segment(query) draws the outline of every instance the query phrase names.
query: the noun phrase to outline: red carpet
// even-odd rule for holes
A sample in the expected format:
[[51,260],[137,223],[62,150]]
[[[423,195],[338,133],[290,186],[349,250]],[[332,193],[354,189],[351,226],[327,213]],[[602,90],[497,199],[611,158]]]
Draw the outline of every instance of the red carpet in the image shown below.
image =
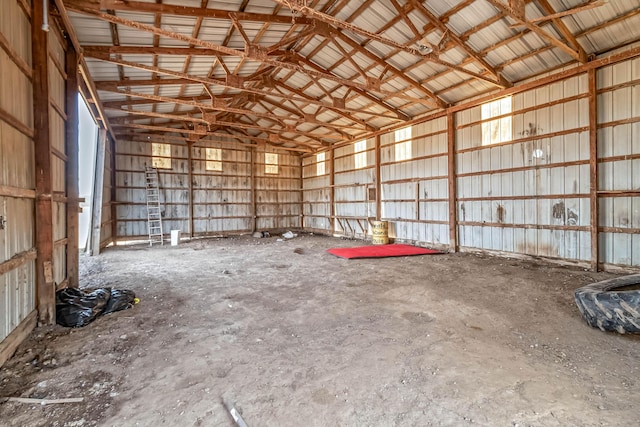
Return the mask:
[[349,248],[336,248],[328,249],[327,252],[339,257],[350,259],[361,258],[397,257],[402,256],[434,254],[438,254],[443,253],[440,251],[402,244],[391,244],[389,245],[383,245],[365,246]]

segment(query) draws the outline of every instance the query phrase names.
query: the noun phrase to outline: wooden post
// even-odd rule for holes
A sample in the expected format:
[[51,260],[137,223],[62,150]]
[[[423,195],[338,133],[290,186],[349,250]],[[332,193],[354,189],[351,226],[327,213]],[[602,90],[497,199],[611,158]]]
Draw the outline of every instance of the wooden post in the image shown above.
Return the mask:
[[382,203],[381,194],[381,138],[378,133],[375,137],[375,169],[376,209],[376,220],[381,220],[381,207]]
[[73,45],[68,43],[66,55],[66,72],[67,76],[66,89],[66,102],[67,110],[65,152],[67,157],[66,168],[66,175],[67,203],[66,207],[67,245],[66,262],[68,286],[74,288],[79,287],[79,279],[78,275],[79,265],[79,185],[78,132],[78,57]]
[[43,7],[33,7],[31,30],[32,35],[33,99],[35,163],[36,181],[36,241],[37,257],[36,261],[37,303],[39,323],[43,325],[55,325],[55,288],[53,276],[53,232],[52,209],[52,179],[50,125],[48,70],[48,58],[49,48],[48,37],[49,33],[42,30],[43,18]]
[[[300,222],[300,230],[304,230],[305,223],[304,208],[304,174],[303,159],[301,154],[298,157],[300,161],[300,171],[299,175],[300,183],[300,188],[299,195],[300,199],[299,206],[300,212],[299,216]],[[316,160],[317,162],[317,155]]]
[[458,249],[457,232],[457,220],[456,169],[456,160],[455,125],[455,113],[449,112],[447,114],[448,160],[448,186],[449,220],[450,242],[450,248],[452,252],[456,252]]
[[194,142],[187,140],[188,160],[188,227],[190,239],[194,237],[194,203],[193,196],[194,192],[193,187],[193,146]]
[[251,228],[252,232],[256,232],[257,222],[256,197],[256,148],[252,147],[250,149],[250,155],[251,183],[251,191],[250,195],[251,199]]
[[597,69],[588,69],[589,132],[589,148],[590,180],[590,229],[591,251],[591,266],[594,271],[598,271],[599,259],[598,224],[598,167],[597,144],[598,140],[597,135],[597,86],[596,75]]
[[330,172],[329,177],[329,186],[330,192],[329,196],[330,210],[330,236],[333,236],[335,232],[335,149],[331,148],[328,152],[330,156],[329,163]]
[[93,190],[91,230],[90,239],[90,255],[94,256],[100,253],[101,222],[102,216],[103,195],[106,143],[107,135],[105,128],[98,129],[98,137],[96,153],[96,159],[94,173],[94,186]]
[[111,156],[111,168],[110,175],[111,189],[110,187],[111,197],[110,207],[111,209],[111,231],[112,241],[115,246],[118,232],[117,215],[117,206],[116,201],[117,197],[116,182],[116,141],[113,137],[109,138],[111,148],[110,152]]

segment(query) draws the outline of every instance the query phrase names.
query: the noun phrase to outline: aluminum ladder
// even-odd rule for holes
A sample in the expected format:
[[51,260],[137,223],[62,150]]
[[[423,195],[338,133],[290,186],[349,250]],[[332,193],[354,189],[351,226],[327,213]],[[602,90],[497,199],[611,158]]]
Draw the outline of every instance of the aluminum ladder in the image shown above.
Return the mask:
[[156,168],[146,166],[145,173],[146,196],[148,219],[148,227],[149,243],[151,247],[155,243],[160,243],[162,246],[164,242],[159,190],[159,185],[158,172]]

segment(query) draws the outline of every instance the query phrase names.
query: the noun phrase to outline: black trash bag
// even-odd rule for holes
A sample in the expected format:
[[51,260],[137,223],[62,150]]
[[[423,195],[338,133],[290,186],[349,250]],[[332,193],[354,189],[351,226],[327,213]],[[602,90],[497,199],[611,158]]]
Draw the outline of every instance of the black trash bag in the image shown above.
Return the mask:
[[111,289],[111,296],[106,305],[102,314],[106,314],[130,308],[134,305],[135,293],[130,290],[125,290]]
[[98,289],[91,291],[85,291],[73,288],[65,288],[56,292],[56,319],[58,324],[68,327],[81,327],[87,325],[102,313],[111,296],[111,290],[108,288]]

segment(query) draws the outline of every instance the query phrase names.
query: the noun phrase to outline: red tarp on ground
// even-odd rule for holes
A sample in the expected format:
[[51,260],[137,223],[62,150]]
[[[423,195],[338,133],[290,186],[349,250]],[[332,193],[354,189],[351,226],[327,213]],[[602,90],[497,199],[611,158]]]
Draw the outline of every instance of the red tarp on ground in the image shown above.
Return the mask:
[[389,245],[383,245],[365,246],[349,248],[336,248],[328,249],[327,252],[339,257],[350,259],[359,258],[397,257],[402,256],[436,254],[443,253],[440,251],[402,244],[391,244]]

